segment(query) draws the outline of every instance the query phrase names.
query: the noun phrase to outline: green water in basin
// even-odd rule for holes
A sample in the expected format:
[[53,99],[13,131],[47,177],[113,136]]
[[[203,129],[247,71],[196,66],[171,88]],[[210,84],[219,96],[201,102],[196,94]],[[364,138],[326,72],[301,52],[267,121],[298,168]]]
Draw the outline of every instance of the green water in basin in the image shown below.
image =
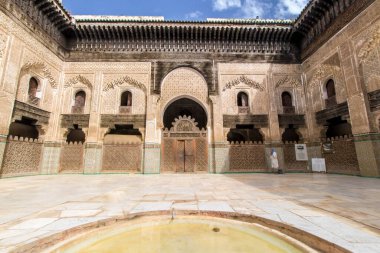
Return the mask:
[[177,219],[173,221],[169,219],[132,224],[104,229],[87,234],[72,241],[53,251],[69,253],[73,252],[82,253],[88,252],[95,253],[99,252],[136,253],[236,253],[242,252],[247,253],[277,253],[290,252],[294,253],[305,252],[311,252],[302,247],[299,242],[295,242],[291,239],[260,226],[239,222],[225,222],[218,219],[193,219]]

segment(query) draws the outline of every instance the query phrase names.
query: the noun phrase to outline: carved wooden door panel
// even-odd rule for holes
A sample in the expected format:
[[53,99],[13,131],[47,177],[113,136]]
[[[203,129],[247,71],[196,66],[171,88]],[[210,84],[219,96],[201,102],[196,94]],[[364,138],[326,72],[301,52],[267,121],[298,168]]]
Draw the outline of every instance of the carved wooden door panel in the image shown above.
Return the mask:
[[163,143],[161,151],[161,172],[176,172],[181,173],[188,172],[207,171],[208,167],[208,153],[207,130],[201,130],[196,126],[197,124],[193,118],[185,116],[181,116],[173,122],[173,127],[169,130],[167,129],[163,131]]
[[195,158],[194,153],[194,140],[186,140],[185,143],[185,172],[194,172]]
[[185,145],[186,145],[184,140],[178,140],[177,143],[177,167],[176,172],[185,172]]

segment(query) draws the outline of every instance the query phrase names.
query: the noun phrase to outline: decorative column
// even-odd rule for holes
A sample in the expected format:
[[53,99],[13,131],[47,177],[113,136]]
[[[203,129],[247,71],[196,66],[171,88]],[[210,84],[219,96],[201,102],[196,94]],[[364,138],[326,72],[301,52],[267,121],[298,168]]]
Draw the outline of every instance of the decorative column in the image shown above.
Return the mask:
[[158,110],[158,105],[159,95],[152,95],[146,94],[147,97],[146,102],[147,102],[146,109],[146,132],[144,142],[144,148],[143,153],[144,151],[143,162],[143,174],[156,174],[160,173],[161,153],[161,132],[160,127],[157,123],[158,121],[157,116],[161,114]]
[[284,160],[284,155],[282,142],[282,138],[280,130],[276,100],[275,84],[273,79],[272,66],[268,72],[268,78],[267,76],[268,83],[267,87],[268,97],[268,103],[269,111],[268,115],[269,131],[269,136],[266,136],[265,141],[265,151],[267,163],[268,168],[271,168],[271,164],[270,160],[271,150],[275,148],[278,158],[279,164],[279,168],[284,169],[285,165]]
[[380,134],[377,133],[371,121],[372,116],[370,110],[367,91],[366,90],[364,82],[359,70],[360,66],[355,57],[354,51],[351,47],[350,42],[346,42],[340,46],[340,54],[342,58],[342,66],[344,73],[348,99],[348,105],[350,114],[350,118],[357,156],[359,164],[360,172],[362,176],[369,176],[380,177]]
[[306,127],[308,134],[308,138],[305,138],[304,140],[307,147],[308,159],[309,157],[308,163],[309,169],[312,170],[312,158],[322,158],[321,145],[321,135],[322,127],[317,125],[315,114],[313,102],[312,88],[310,88],[307,82],[306,74],[302,74],[302,81],[304,89],[305,103],[305,115]]
[[210,138],[209,145],[209,173],[223,173],[229,171],[229,146],[225,136],[224,137],[223,120],[223,114],[221,108],[223,107],[220,96],[214,95],[216,96],[210,96],[210,120],[211,120],[209,132],[210,133],[209,138]]
[[52,110],[50,114],[49,123],[46,127],[46,134],[43,140],[42,160],[41,167],[41,174],[55,174],[59,173],[60,163],[60,159],[62,143],[60,136],[58,135],[60,132],[60,118],[62,99],[64,80],[64,76],[62,72],[59,79],[59,83],[57,88],[53,90],[53,97],[52,99],[53,103]]
[[89,125],[87,132],[86,141],[84,163],[84,174],[93,174],[100,173],[102,164],[102,141],[103,137],[100,141],[99,137],[101,105],[102,79],[102,72],[96,72],[95,76],[95,80],[92,93],[93,99],[90,112]]

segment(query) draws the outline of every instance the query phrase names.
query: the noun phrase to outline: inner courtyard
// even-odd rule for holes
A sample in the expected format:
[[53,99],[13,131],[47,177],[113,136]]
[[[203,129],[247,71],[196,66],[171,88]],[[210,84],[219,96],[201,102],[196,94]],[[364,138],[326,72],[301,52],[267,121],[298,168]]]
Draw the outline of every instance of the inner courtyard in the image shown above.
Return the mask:
[[208,18],[204,20],[167,20],[161,16],[129,16],[73,15],[60,0],[0,0],[0,252],[52,252],[48,248],[75,235],[139,216],[160,216],[173,220],[178,216],[207,216],[255,223],[299,241],[319,252],[380,252],[380,0],[310,0],[295,19],[228,18]]

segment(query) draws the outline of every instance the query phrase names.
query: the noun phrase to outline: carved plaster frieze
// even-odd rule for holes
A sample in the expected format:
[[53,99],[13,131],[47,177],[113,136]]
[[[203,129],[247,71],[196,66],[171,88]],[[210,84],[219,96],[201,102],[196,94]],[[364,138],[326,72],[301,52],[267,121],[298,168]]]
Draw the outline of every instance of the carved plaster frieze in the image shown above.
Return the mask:
[[360,62],[364,62],[367,61],[373,50],[380,46],[380,26],[377,26],[374,30],[373,34],[371,36],[364,44],[359,51],[358,56]]
[[7,36],[4,34],[0,33],[0,58],[1,60],[5,52],[6,48],[7,40]]
[[85,85],[90,89],[92,89],[93,86],[91,82],[85,77],[81,75],[78,75],[74,77],[69,79],[65,84],[64,87],[65,88],[71,87],[79,83],[81,83]]
[[265,89],[263,85],[258,82],[251,79],[243,75],[238,78],[226,83],[226,84],[223,89],[223,91],[227,91],[226,90],[238,85],[241,83],[242,83],[252,88],[257,89],[260,91],[264,91]]
[[179,118],[175,118],[174,122],[172,123],[173,127],[169,130],[172,132],[197,132],[201,130],[197,127],[198,123],[194,121],[196,120],[190,116],[183,115],[185,116],[179,116]]
[[26,72],[31,70],[40,71],[41,71],[44,77],[47,78],[52,88],[56,89],[58,86],[57,82],[53,76],[51,71],[44,62],[28,62],[22,67],[21,72]]
[[[313,88],[319,86],[322,80],[323,82],[325,78],[331,75],[333,75],[340,81],[342,80],[342,74],[341,69],[340,67],[326,64],[322,64],[316,71],[313,75],[309,83],[309,88]],[[339,84],[341,82],[336,82]]]
[[298,88],[302,88],[302,86],[301,82],[297,79],[292,77],[287,76],[283,78],[282,78],[277,82],[275,87],[277,88],[280,87],[290,87],[298,89]]
[[[6,15],[2,12],[0,12],[0,27],[10,36],[15,36],[21,40],[27,42],[22,46],[28,51],[41,58],[48,62],[57,68],[62,65],[62,61],[53,53],[48,49],[40,43],[40,41],[36,39],[35,34],[30,33],[25,30],[23,26],[18,25],[14,22]],[[30,60],[26,62],[31,62]]]
[[114,80],[107,83],[106,84],[103,90],[103,91],[107,91],[111,89],[113,89],[117,86],[120,86],[124,84],[124,83],[128,83],[128,84],[141,90],[145,92],[146,94],[147,90],[144,84],[126,75],[120,78]]

